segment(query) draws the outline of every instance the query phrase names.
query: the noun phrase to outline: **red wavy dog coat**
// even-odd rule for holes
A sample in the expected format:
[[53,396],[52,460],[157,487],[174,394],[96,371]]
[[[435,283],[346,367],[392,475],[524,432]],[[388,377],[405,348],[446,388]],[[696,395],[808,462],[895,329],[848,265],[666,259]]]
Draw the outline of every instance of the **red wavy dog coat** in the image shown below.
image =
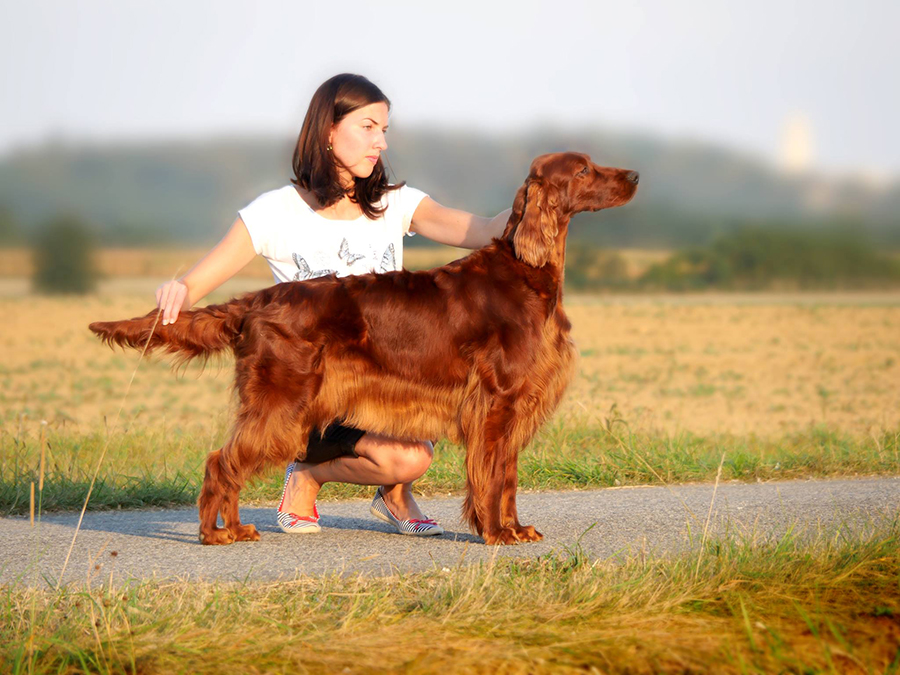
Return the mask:
[[[199,499],[200,541],[207,545],[259,539],[255,526],[239,521],[238,496],[247,478],[268,467],[303,458],[311,427],[326,428],[334,420],[391,437],[425,439],[444,437],[466,446],[467,493],[462,516],[487,544],[538,541],[543,536],[532,527],[519,524],[516,507],[518,453],[554,411],[574,373],[577,354],[561,302],[567,228],[572,214],[625,205],[637,191],[638,175],[633,171],[596,166],[584,153],[554,153],[534,159],[526,182],[518,191],[504,235],[465,258],[429,271],[403,271],[283,283],[220,304],[181,313],[174,324],[154,327],[159,309],[133,320],[92,323],[89,328],[107,343],[176,353],[182,361],[230,348],[234,351],[239,408],[231,437],[222,448],[210,453]],[[219,512],[225,527],[216,527]]]

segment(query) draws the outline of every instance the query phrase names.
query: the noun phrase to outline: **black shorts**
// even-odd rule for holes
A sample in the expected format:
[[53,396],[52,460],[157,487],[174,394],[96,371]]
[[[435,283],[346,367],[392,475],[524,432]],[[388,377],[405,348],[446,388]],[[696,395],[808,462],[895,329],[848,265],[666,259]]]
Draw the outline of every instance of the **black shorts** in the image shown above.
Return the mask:
[[316,464],[332,460],[342,456],[356,457],[355,446],[360,439],[366,432],[362,430],[335,422],[328,426],[323,433],[319,429],[314,427],[310,433],[306,457],[303,461],[307,463]]

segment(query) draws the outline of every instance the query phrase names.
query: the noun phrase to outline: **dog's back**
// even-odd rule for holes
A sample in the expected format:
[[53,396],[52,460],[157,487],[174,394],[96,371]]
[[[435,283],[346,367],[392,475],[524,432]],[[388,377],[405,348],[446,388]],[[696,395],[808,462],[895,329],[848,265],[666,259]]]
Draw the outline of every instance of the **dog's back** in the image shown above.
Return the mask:
[[456,385],[466,378],[472,356],[491,340],[495,349],[516,362],[531,357],[521,345],[532,344],[542,329],[535,317],[547,318],[555,299],[542,291],[540,274],[531,284],[523,274],[535,269],[517,260],[508,242],[495,240],[491,245],[455,262],[428,271],[403,271],[338,278],[334,276],[284,283],[235,298],[227,303],[182,312],[176,322],[163,328],[158,321],[158,309],[131,320],[91,323],[89,328],[105,342],[153,352],[158,349],[178,355],[178,363],[231,348],[238,360],[267,346],[272,350],[279,341],[311,343],[329,354],[354,355],[389,374],[420,380],[426,375],[434,385]]

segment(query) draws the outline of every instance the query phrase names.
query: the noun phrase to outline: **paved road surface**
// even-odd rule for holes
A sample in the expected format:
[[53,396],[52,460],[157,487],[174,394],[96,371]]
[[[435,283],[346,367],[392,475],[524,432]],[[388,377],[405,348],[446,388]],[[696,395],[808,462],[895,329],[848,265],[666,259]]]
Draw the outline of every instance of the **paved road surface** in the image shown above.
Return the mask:
[[[441,522],[447,532],[442,537],[422,539],[399,535],[369,514],[369,502],[360,500],[321,504],[323,532],[310,535],[286,535],[275,529],[273,507],[242,507],[242,521],[256,524],[262,535],[261,541],[209,547],[198,544],[196,508],[87,513],[66,572],[66,581],[83,581],[92,573],[94,583],[138,577],[243,580],[291,579],[300,574],[360,572],[379,575],[446,567],[489,560],[496,552],[469,533],[457,520],[462,497],[419,499],[425,513]],[[711,484],[685,486],[620,488],[573,492],[522,493],[519,497],[519,514],[524,524],[534,524],[545,536],[544,542],[498,548],[495,555],[532,557],[573,546],[581,535],[581,545],[592,558],[605,558],[624,550],[662,553],[688,547],[688,524],[697,538],[702,532],[714,490]],[[714,504],[711,530],[725,536],[755,532],[760,536],[778,536],[792,523],[812,534],[821,531],[834,534],[839,528],[864,529],[880,518],[900,515],[900,477],[850,480],[777,482],[760,484],[720,484]],[[0,583],[56,583],[77,522],[77,514],[46,515],[39,528],[31,528],[27,518],[0,518]]]

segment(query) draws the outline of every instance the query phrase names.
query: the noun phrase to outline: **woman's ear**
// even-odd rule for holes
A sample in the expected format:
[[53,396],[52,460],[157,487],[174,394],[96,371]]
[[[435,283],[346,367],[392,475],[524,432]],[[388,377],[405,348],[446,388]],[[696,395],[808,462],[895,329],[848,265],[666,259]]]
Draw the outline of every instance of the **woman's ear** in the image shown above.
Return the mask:
[[545,188],[540,179],[529,179],[516,196],[510,221],[511,223],[517,212],[521,215],[513,234],[513,242],[517,257],[535,267],[541,267],[547,263],[550,257],[558,230],[556,210],[558,196],[554,188]]

